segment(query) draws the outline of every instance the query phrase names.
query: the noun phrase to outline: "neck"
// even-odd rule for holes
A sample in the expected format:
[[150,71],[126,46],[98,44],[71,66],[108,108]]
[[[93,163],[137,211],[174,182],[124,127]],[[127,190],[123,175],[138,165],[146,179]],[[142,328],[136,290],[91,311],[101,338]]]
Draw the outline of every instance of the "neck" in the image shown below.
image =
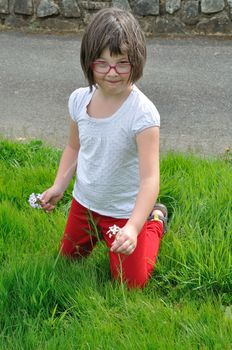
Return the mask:
[[121,91],[118,93],[113,94],[106,91],[97,86],[96,85],[97,92],[98,90],[98,95],[105,99],[109,101],[122,100],[128,97],[133,88],[133,86],[131,83],[125,90]]

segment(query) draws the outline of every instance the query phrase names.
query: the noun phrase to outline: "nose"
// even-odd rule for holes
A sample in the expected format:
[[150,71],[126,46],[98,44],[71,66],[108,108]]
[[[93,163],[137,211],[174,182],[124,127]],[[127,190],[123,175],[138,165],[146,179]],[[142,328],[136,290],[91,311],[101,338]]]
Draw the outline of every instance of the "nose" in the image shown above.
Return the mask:
[[112,74],[112,72],[114,76],[115,74],[118,75],[117,71],[116,70],[116,66],[114,65],[110,65],[109,70],[107,74]]

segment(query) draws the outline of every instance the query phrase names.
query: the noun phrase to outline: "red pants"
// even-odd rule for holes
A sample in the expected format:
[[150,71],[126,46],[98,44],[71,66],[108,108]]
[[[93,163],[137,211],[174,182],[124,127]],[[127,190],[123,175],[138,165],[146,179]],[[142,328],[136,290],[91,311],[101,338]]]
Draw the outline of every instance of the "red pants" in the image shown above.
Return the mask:
[[[88,210],[73,199],[61,245],[61,254],[69,257],[76,258],[86,256],[90,253],[99,239],[104,240],[109,248],[110,248],[116,236],[109,237],[106,233],[109,229],[109,226],[117,225],[121,228],[125,225],[128,219],[120,219],[104,216],[92,211]],[[123,254],[114,253],[109,251],[110,265],[111,273],[113,278],[121,278],[126,283],[128,287],[143,287],[148,280],[152,273],[156,260],[162,235],[163,225],[161,221],[147,221],[138,236],[137,246],[133,253],[127,256]]]

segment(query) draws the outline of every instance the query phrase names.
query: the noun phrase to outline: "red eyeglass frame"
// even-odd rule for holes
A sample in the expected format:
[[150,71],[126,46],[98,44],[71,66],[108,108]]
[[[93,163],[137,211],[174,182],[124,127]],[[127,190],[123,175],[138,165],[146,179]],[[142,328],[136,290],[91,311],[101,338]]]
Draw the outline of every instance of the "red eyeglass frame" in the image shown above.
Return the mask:
[[96,71],[95,66],[98,63],[103,63],[103,61],[99,61],[97,60],[93,62],[92,61],[91,67],[93,70],[99,74],[108,74],[111,69],[113,68],[116,72],[116,73],[121,75],[130,73],[131,69],[131,64],[130,62],[126,63],[125,64],[125,65],[130,66],[130,70],[126,73],[122,73],[118,72],[116,66],[118,64],[112,65],[109,64],[110,63],[104,62],[107,63],[109,67],[109,70],[108,71],[103,73],[104,72],[100,72]]

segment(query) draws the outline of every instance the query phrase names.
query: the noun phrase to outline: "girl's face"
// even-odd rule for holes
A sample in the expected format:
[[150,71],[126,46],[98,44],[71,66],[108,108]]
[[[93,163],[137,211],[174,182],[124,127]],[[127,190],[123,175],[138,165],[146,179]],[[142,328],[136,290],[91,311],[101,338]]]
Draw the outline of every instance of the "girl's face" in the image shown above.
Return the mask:
[[111,56],[108,47],[102,51],[102,52],[99,58],[95,60],[92,66],[95,83],[105,94],[110,95],[123,95],[129,93],[131,89],[132,85],[129,79],[131,71],[131,66],[128,60],[127,54],[113,55]]

